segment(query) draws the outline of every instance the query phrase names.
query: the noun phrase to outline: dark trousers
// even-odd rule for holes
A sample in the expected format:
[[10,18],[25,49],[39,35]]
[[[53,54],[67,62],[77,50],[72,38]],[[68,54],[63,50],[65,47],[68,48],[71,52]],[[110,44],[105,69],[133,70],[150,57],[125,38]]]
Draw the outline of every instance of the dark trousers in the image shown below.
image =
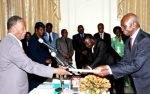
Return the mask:
[[[109,89],[110,93],[110,94],[124,94],[124,78],[123,77],[118,79],[113,79],[115,78],[111,75],[112,76],[107,76],[107,77],[109,80],[111,84],[111,88]],[[114,90],[115,88],[116,93],[114,93],[113,89]]]

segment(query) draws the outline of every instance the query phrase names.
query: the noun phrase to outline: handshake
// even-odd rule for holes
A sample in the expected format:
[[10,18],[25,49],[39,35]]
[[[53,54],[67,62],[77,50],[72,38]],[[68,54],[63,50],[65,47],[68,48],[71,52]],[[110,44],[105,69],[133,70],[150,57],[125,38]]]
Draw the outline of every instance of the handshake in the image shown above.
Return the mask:
[[110,74],[112,74],[110,69],[108,65],[101,65],[103,66],[99,66],[92,70],[90,69],[69,69],[62,67],[56,68],[54,69],[54,73],[61,75],[63,75],[68,74],[66,75],[71,75],[70,71],[71,72],[80,72],[84,74],[85,73],[92,73],[102,77],[106,76]]
[[107,65],[101,65],[103,66],[99,66],[92,70],[100,70],[97,72],[95,72],[93,73],[102,77],[112,74],[109,66]]

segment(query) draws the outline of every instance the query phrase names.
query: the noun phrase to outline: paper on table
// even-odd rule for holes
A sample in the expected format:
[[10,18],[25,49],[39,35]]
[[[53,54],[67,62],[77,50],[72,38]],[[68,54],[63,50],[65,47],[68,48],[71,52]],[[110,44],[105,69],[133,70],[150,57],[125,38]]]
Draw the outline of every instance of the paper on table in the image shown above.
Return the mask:
[[97,73],[101,71],[102,70],[96,70],[84,69],[75,69],[69,68],[69,71],[76,72],[80,72],[93,73]]

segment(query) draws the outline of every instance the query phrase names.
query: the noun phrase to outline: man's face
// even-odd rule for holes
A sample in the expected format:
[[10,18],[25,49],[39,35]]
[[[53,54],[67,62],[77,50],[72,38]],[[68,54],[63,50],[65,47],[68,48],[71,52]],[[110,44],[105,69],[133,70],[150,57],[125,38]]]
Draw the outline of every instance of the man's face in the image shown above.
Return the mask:
[[104,31],[104,27],[102,25],[98,25],[98,31],[101,33],[105,32]]
[[43,37],[43,36],[45,32],[45,28],[40,27],[39,29],[36,29],[36,33],[38,37]]
[[86,38],[84,42],[87,48],[92,48],[93,46],[92,39],[88,38],[87,39]]
[[24,20],[20,20],[16,22],[18,23],[17,24],[13,26],[13,32],[15,35],[19,40],[23,39],[26,33],[26,25]]
[[46,29],[46,30],[48,33],[52,32],[52,27],[51,26],[47,26]]
[[66,38],[67,38],[68,34],[67,30],[63,31],[63,32],[62,36]]
[[79,27],[78,30],[79,33],[82,34],[84,33],[84,28],[83,27]]
[[27,39],[25,40],[29,40],[31,37],[31,35],[30,34],[26,34],[25,38]]
[[133,23],[130,19],[129,17],[126,17],[122,19],[121,22],[121,26],[123,33],[127,36],[131,36],[133,34],[134,30],[134,28],[132,28]]

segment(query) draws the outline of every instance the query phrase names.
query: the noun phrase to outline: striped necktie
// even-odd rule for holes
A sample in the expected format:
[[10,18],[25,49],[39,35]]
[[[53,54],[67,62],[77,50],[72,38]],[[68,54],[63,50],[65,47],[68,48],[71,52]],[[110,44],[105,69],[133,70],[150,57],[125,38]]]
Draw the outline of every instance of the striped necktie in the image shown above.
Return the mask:
[[130,48],[132,48],[133,44],[133,42],[132,44],[133,38],[130,37]]
[[51,44],[52,41],[50,33],[49,36],[49,41]]

